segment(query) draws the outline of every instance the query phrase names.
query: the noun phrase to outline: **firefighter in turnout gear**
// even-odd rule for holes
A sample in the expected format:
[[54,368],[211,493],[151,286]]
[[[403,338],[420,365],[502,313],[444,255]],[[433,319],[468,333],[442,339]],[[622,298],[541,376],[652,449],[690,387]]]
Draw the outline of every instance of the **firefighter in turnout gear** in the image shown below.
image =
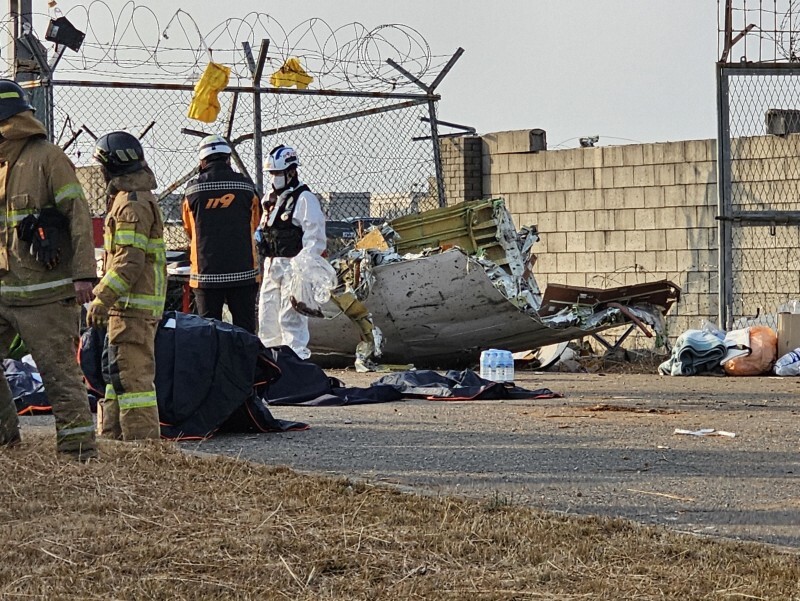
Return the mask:
[[271,176],[272,190],[264,203],[264,213],[255,236],[259,252],[264,258],[263,278],[259,298],[259,337],[267,347],[287,345],[302,359],[310,358],[309,343],[308,317],[298,312],[293,308],[289,291],[291,258],[297,256],[301,251],[322,255],[326,248],[325,218],[317,198],[299,179],[297,169],[300,164],[295,150],[288,146],[280,145],[271,151],[265,163],[265,169]]
[[188,184],[182,206],[183,225],[190,240],[191,268],[190,285],[194,290],[197,312],[200,316],[222,320],[223,304],[228,305],[234,324],[256,334],[256,304],[260,275],[258,255],[254,240],[254,234],[261,216],[261,205],[253,184],[247,177],[234,171],[230,166],[231,149],[226,140],[218,135],[211,135],[202,139],[199,147],[200,175]]
[[104,275],[94,290],[95,297],[87,312],[87,324],[96,327],[108,326],[103,355],[103,368],[107,395],[99,403],[98,418],[101,436],[105,438],[128,440],[155,439],[160,437],[159,417],[154,383],[155,367],[154,346],[156,329],[163,312],[166,292],[166,264],[162,219],[159,207],[151,190],[157,186],[155,176],[145,162],[142,148],[137,138],[126,132],[118,131],[104,135],[97,140],[93,156],[101,165],[108,184],[108,206],[104,234]]
[[[0,342],[7,350],[15,333],[19,333],[37,364],[55,417],[57,451],[64,456],[81,460],[97,456],[93,419],[81,373],[76,361],[74,343],[79,335],[80,303],[89,302],[96,273],[93,238],[89,208],[71,162],[60,148],[47,141],[45,128],[36,118],[23,90],[13,81],[0,79],[0,218],[3,222],[0,228]],[[0,383],[0,446],[17,444],[20,439],[16,409],[7,382]]]

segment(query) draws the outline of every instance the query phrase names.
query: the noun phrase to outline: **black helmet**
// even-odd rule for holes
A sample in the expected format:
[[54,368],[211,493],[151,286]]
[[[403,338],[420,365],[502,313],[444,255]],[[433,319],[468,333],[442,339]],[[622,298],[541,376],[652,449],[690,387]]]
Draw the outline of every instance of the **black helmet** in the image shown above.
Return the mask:
[[99,162],[108,172],[112,176],[122,175],[142,169],[145,163],[143,149],[138,139],[130,133],[122,131],[115,131],[104,135],[97,139],[92,157]]
[[0,79],[0,121],[3,121],[15,115],[27,110],[34,110],[30,104],[26,93],[16,82],[6,79]]

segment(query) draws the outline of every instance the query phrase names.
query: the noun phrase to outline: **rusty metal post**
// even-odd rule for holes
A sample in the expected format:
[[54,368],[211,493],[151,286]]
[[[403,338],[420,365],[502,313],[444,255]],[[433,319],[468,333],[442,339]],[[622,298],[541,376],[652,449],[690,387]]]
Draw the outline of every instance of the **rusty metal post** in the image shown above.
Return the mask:
[[245,55],[252,77],[253,111],[253,133],[255,172],[255,183],[258,194],[262,197],[264,188],[263,177],[263,148],[261,86],[261,79],[270,43],[269,39],[262,39],[257,63],[254,59],[251,48],[248,42],[242,42]]
[[433,147],[438,201],[439,207],[443,207],[447,206],[447,201],[445,191],[445,187],[444,176],[438,127],[438,123],[436,117],[436,102],[429,99],[428,104],[430,118],[431,134],[431,139]]

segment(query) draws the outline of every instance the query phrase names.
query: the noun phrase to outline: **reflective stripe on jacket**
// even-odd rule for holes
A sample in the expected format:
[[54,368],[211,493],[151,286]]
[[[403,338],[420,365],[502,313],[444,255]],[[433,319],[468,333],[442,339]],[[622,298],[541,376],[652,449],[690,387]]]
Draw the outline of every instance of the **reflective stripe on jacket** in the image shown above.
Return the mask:
[[163,220],[155,197],[150,191],[157,184],[149,168],[112,179],[108,189],[113,198],[105,221],[104,240],[104,276],[94,290],[95,295],[105,306],[110,307],[112,314],[160,318],[164,307],[166,292],[166,260],[163,236]]

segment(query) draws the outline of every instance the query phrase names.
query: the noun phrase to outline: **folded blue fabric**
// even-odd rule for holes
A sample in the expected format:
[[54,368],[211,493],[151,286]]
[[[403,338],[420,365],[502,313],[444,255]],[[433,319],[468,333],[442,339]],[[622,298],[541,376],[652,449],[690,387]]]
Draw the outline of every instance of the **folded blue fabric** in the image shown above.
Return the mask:
[[681,376],[687,376],[718,371],[721,360],[725,357],[727,350],[724,342],[716,336],[704,330],[688,330],[679,336],[673,349],[670,358],[659,366],[659,372],[664,375]]

